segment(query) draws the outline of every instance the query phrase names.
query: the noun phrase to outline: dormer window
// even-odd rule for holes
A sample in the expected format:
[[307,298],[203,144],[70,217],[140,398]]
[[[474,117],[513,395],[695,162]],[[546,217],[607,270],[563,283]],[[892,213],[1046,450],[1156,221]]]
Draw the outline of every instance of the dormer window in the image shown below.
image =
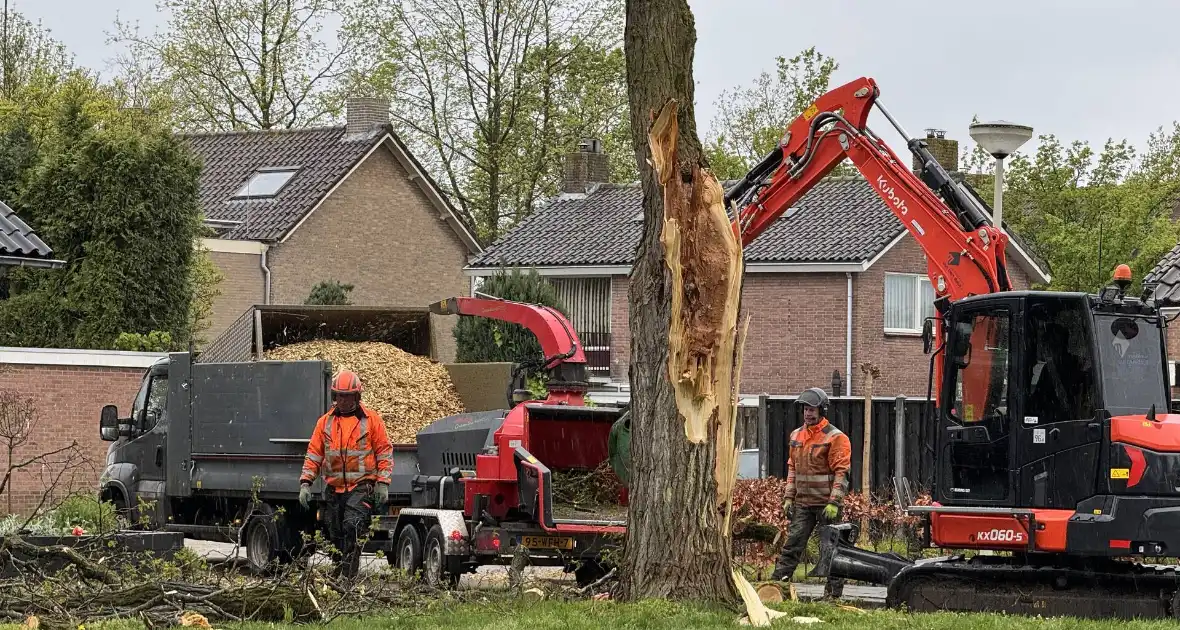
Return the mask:
[[261,168],[257,170],[239,191],[235,194],[234,199],[253,199],[274,197],[286,186],[298,169],[291,167],[280,167],[278,168]]

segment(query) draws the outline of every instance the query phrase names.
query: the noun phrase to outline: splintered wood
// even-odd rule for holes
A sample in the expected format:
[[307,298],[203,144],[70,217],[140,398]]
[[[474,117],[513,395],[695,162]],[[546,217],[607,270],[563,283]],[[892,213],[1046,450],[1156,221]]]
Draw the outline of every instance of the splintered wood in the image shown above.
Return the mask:
[[282,346],[266,353],[266,358],[272,360],[323,360],[331,362],[333,370],[349,369],[357,373],[364,386],[363,403],[381,414],[392,443],[416,443],[416,432],[438,419],[466,411],[445,367],[429,359],[406,352],[390,344],[375,342],[352,342],[320,340]]
[[700,444],[708,440],[708,425],[716,413],[722,426],[732,425],[734,410],[736,342],[742,271],[742,246],[724,208],[724,191],[715,176],[693,163],[690,172],[677,159],[679,129],[677,117],[677,101],[669,100],[649,129],[649,140],[654,168],[663,191],[664,221],[661,235],[665,259],[672,281],[669,345],[669,369],[679,411],[685,418],[686,435],[690,442]]

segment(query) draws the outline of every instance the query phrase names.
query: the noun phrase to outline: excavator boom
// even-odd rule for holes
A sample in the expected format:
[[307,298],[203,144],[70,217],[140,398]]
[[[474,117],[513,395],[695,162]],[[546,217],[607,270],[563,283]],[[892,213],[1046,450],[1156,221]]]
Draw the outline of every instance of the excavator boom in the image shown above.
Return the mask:
[[[862,77],[827,92],[790,124],[778,147],[726,193],[726,206],[735,210],[734,225],[744,244],[749,244],[847,157],[926,252],[929,260],[928,272],[938,300],[944,298],[954,301],[971,296],[1011,289],[1006,269],[1007,235],[991,224],[990,212],[981,207],[972,196],[962,189],[932,156],[921,139],[912,139],[878,102],[879,90],[874,80]],[[874,104],[887,116],[923,163],[922,182],[906,165],[867,125],[868,116]]]

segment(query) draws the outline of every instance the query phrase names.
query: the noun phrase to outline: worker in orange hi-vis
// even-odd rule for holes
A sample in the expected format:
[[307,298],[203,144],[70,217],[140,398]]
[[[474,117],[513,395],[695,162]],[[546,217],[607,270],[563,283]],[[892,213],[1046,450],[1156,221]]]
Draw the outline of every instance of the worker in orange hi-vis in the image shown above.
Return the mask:
[[[771,577],[773,581],[790,580],[811,535],[818,525],[833,523],[839,518],[843,500],[848,488],[851,459],[851,446],[848,437],[828,421],[825,415],[828,399],[826,394],[821,388],[811,388],[801,394],[795,403],[803,407],[804,425],[790,434],[787,485],[784,510],[790,522],[787,539]],[[825,590],[825,596],[839,598],[842,594],[843,580],[829,578]]]
[[312,482],[319,476],[323,477],[325,485],[323,500],[328,511],[328,534],[333,546],[337,572],[352,578],[358,572],[361,549],[358,540],[362,530],[366,528],[373,513],[387,502],[393,467],[392,446],[380,414],[361,403],[362,383],[354,372],[342,370],[332,380],[331,390],[334,404],[318,421],[309,443],[301,476],[299,501],[305,509],[309,508]]

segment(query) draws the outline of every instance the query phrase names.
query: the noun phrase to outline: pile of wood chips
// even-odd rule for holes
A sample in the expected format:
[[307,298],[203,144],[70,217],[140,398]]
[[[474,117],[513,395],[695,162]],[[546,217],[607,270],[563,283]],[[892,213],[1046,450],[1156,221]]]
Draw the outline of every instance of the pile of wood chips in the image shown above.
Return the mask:
[[265,358],[272,360],[323,360],[331,362],[333,370],[347,369],[358,373],[364,388],[361,402],[381,415],[392,443],[416,443],[416,433],[436,420],[465,411],[460,397],[444,366],[427,358],[406,352],[390,344],[378,342],[355,342],[320,340],[287,345],[268,351]]

